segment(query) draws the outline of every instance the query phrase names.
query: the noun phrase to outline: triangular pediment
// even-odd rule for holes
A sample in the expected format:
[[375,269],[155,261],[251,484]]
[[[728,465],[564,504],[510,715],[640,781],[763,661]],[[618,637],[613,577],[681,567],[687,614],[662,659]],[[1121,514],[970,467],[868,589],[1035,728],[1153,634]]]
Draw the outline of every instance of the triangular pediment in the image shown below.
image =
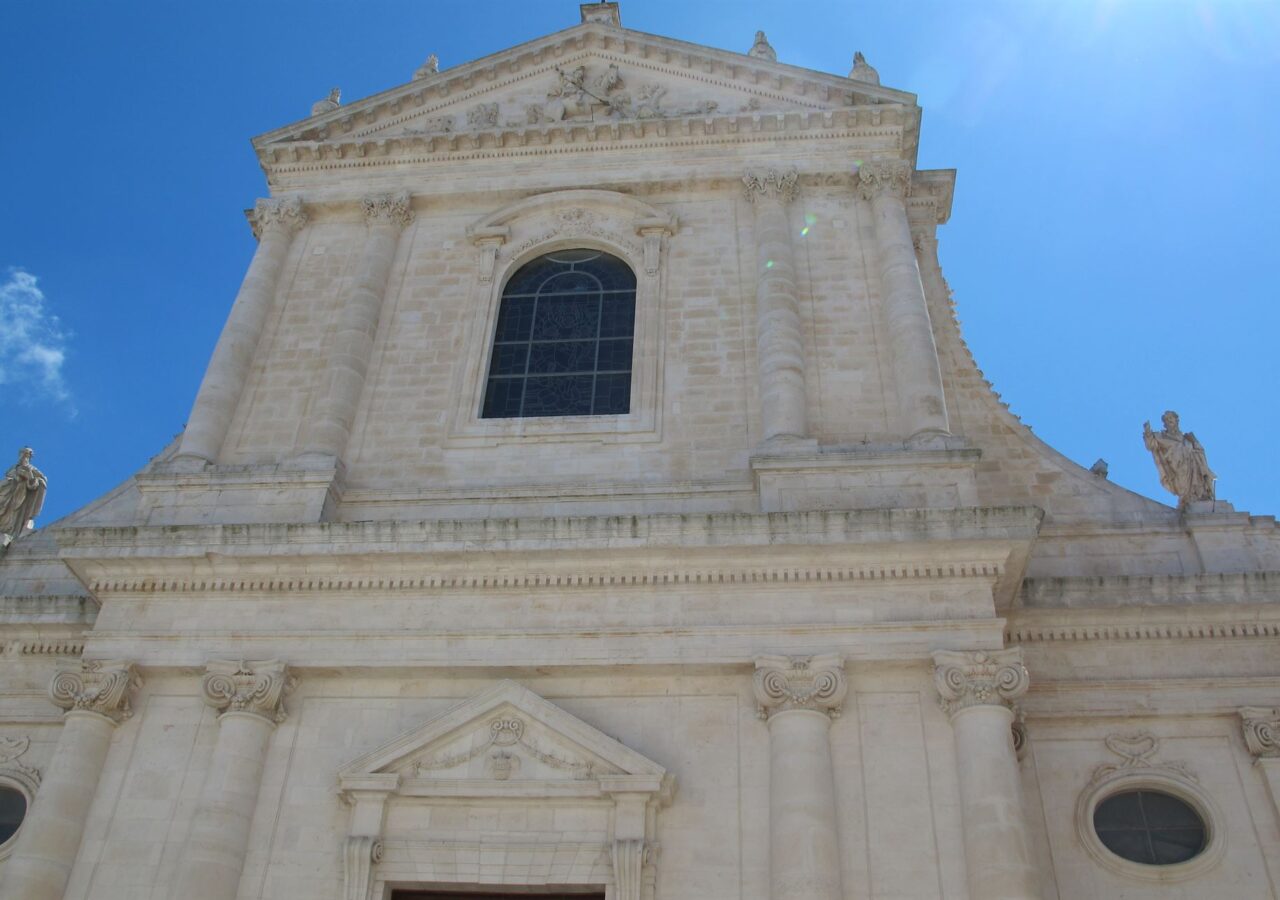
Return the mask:
[[541,784],[560,782],[639,781],[657,788],[664,780],[664,768],[513,681],[504,681],[348,764],[338,775],[345,790],[356,784],[364,787],[382,778],[401,785],[417,782],[532,782]]
[[426,75],[402,86],[310,118],[256,138],[258,150],[283,144],[356,143],[567,126],[633,123],[691,118],[818,113],[852,107],[889,103],[914,105],[914,95],[838,76],[597,23],[587,23],[445,71]]

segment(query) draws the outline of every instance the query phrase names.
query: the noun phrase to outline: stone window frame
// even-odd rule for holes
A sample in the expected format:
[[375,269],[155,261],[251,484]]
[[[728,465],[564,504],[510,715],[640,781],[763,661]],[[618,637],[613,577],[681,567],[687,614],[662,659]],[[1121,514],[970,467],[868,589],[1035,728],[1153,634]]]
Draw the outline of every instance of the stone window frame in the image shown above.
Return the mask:
[[[1175,766],[1122,767],[1092,781],[1081,794],[1076,808],[1075,823],[1077,835],[1090,857],[1103,867],[1119,875],[1147,882],[1168,883],[1188,880],[1204,874],[1219,864],[1225,854],[1226,838],[1224,820],[1218,805],[1190,774]],[[1196,856],[1183,862],[1169,865],[1155,865],[1131,861],[1117,855],[1104,845],[1094,827],[1094,812],[1102,801],[1116,794],[1138,790],[1154,791],[1168,794],[1188,804],[1199,815],[1205,826],[1206,838],[1204,849]]]
[[[677,217],[636,198],[613,191],[581,189],[548,192],[513,203],[474,222],[466,231],[476,255],[475,277],[471,290],[473,312],[463,339],[470,351],[462,354],[448,439],[450,446],[478,446],[519,443],[585,441],[605,443],[658,441],[661,430],[664,314],[667,278],[667,240],[677,232]],[[480,418],[492,353],[497,318],[506,282],[525,264],[545,254],[569,249],[589,249],[610,253],[630,266],[636,277],[630,412],[623,415],[589,415],[507,418]]]

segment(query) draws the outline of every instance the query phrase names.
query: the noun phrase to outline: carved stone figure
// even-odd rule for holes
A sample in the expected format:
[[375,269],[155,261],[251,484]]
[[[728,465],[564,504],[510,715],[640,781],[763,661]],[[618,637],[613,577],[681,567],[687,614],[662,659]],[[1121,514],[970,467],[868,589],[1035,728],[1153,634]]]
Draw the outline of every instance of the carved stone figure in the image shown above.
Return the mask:
[[754,44],[748,52],[749,56],[776,62],[777,56],[775,51],[769,43],[764,31],[756,31]]
[[311,115],[315,116],[330,112],[337,109],[340,105],[341,92],[340,88],[334,87],[326,98],[318,101],[311,106]]
[[590,118],[597,109],[612,114],[624,113],[631,100],[625,95],[611,96],[622,88],[623,80],[617,66],[611,64],[603,73],[589,80],[586,66],[578,66],[570,70],[557,69],[558,82],[547,94],[547,102],[540,112],[526,110],[529,121],[534,124],[540,121],[554,122],[582,118]]
[[418,68],[414,74],[414,79],[417,80],[439,73],[439,64],[437,55],[433,53],[428,56],[423,65]]
[[1109,472],[1109,465],[1105,459],[1099,458],[1090,468],[1090,472],[1097,477],[1103,479],[1108,478]]
[[1198,501],[1213,501],[1215,497],[1215,475],[1208,466],[1204,448],[1191,432],[1180,431],[1178,414],[1173,411],[1167,411],[1162,415],[1163,431],[1153,432],[1149,422],[1144,423],[1144,443],[1153,456],[1159,475],[1160,484],[1179,498],[1179,507]]
[[876,85],[880,85],[880,79],[877,70],[868,64],[862,52],[858,50],[854,56],[852,68],[848,76],[850,79]]
[[469,109],[467,113],[467,125],[472,128],[492,127],[497,125],[499,107],[498,103],[481,103]]
[[20,449],[17,463],[8,469],[0,486],[0,545],[6,545],[25,531],[34,527],[33,521],[42,508],[47,488],[47,477],[31,464],[33,449],[24,446]]

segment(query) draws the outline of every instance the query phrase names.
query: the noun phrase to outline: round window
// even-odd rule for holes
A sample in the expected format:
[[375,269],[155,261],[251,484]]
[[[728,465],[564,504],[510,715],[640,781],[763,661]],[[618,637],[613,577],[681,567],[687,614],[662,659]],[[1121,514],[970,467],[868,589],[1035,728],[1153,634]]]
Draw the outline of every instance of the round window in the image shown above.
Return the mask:
[[23,793],[11,787],[0,785],[0,845],[7,843],[17,832],[25,817],[27,809],[27,800]]
[[1097,836],[1106,848],[1123,859],[1142,864],[1161,866],[1178,864],[1194,858],[1205,849],[1207,836],[1206,824],[1200,814],[1190,804],[1171,794],[1150,790],[1133,790],[1112,794],[1095,807],[1093,822]]

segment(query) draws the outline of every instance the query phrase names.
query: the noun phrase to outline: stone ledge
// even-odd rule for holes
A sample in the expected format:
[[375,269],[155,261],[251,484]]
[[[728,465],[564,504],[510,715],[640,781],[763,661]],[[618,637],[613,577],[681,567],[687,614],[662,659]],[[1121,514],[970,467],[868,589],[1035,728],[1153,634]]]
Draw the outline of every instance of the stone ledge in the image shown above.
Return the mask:
[[1024,579],[1019,595],[1019,606],[1025,609],[1064,609],[1156,607],[1211,604],[1272,603],[1280,604],[1280,572],[1256,572],[1258,573],[1036,578]]

